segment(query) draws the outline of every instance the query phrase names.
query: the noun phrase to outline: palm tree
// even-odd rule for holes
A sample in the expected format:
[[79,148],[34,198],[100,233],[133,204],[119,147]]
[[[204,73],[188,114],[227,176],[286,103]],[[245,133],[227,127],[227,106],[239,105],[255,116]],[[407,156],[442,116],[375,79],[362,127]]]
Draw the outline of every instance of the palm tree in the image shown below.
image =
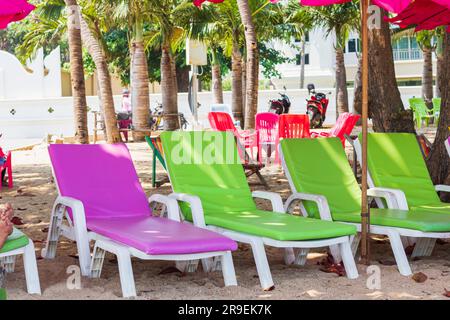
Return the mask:
[[[140,0],[102,0],[102,11],[107,14],[110,12],[117,22],[128,26],[132,32],[132,36],[130,48],[131,63],[130,72],[132,114],[133,125],[136,129],[143,130],[149,130],[150,107],[149,86],[149,79],[147,61],[144,42],[144,19],[149,18],[147,11],[148,1]],[[136,141],[143,141],[145,133],[133,131],[133,139]]]
[[335,53],[336,65],[335,69],[336,83],[336,118],[342,113],[349,111],[349,107],[346,72],[344,55],[345,47],[350,32],[358,29],[360,20],[359,13],[359,6],[354,2],[350,2],[344,4],[321,7],[303,7],[299,10],[305,10],[308,23],[314,26],[324,28],[328,36],[334,33],[335,37]]
[[[101,103],[100,107],[105,121],[106,137],[108,143],[114,143],[120,141],[120,135],[117,127],[114,103],[112,92],[111,81],[103,48],[101,46],[101,39],[102,35],[99,26],[104,26],[105,22],[102,16],[97,15],[97,11],[92,2],[81,1],[82,12],[79,25],[83,42],[86,47],[93,58],[99,78],[99,96]],[[22,60],[27,60],[35,53],[38,48],[49,46],[52,47],[59,45],[67,31],[67,20],[63,14],[66,4],[64,0],[48,0],[40,3],[37,10],[40,18],[37,23],[33,23],[25,37],[24,42],[16,49]],[[93,28],[89,27],[86,20],[90,21]]]
[[[374,130],[378,132],[415,132],[412,114],[410,110],[405,110],[397,84],[395,72],[392,46],[391,43],[391,31],[387,22],[382,18],[380,29],[376,28],[369,30],[369,70],[370,74],[369,89],[369,99],[370,103],[369,110],[369,115],[372,120]],[[386,11],[381,10],[381,16],[387,15]]]
[[450,127],[450,33],[442,33],[443,40],[442,63],[442,72],[440,76],[440,83],[442,95],[442,100],[440,118],[435,139],[429,156],[427,160],[430,174],[435,184],[450,184],[450,162],[444,146],[444,141],[448,138],[449,134],[448,128]]
[[85,88],[84,69],[82,51],[82,42],[80,28],[80,18],[81,14],[76,0],[64,0],[68,9],[68,17],[67,21],[69,49],[70,49],[70,67],[72,91],[74,106],[75,134],[75,138],[78,143],[87,144],[89,143],[89,136],[87,122],[87,106]]
[[246,103],[245,108],[245,129],[253,129],[255,125],[255,116],[257,111],[258,101],[259,71],[258,46],[258,42],[255,25],[254,25],[248,0],[239,0],[237,3],[242,22],[244,29],[246,45],[246,88],[245,99]]
[[107,143],[114,143],[121,142],[121,138],[117,123],[113,96],[111,78],[106,57],[100,41],[102,35],[99,29],[100,20],[97,14],[97,8],[91,4],[96,2],[90,2],[90,13],[89,18],[96,30],[93,32],[82,15],[80,21],[82,39],[84,44],[92,58],[96,67],[98,78],[100,104],[101,110],[105,125]]
[[416,36],[417,42],[423,53],[424,63],[423,63],[422,86],[422,97],[425,101],[428,107],[432,109],[433,103],[432,104],[433,95],[433,65],[432,56],[436,49],[436,44],[432,42],[437,32],[425,30],[417,33]]

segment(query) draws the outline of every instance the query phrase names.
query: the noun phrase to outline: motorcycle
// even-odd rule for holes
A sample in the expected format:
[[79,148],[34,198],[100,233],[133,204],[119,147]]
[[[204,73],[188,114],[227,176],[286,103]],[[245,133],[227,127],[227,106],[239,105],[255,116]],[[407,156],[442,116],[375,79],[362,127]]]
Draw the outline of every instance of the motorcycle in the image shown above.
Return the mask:
[[[158,102],[154,110],[151,114],[150,118],[150,127],[155,131],[159,131],[163,130],[163,108],[162,104]],[[189,124],[183,113],[178,113],[179,123],[181,131],[182,130],[186,130]]]
[[[310,99],[306,99],[307,103],[306,109],[308,110],[306,112],[309,117],[310,123],[310,128],[321,128],[326,118],[326,114],[329,103],[329,99],[325,93],[317,92],[315,91],[315,87],[313,84],[309,84],[307,88],[310,95],[311,95]],[[331,95],[331,92],[327,93]]]
[[278,94],[282,97],[278,99],[269,100],[269,112],[275,113],[279,115],[284,114],[288,114],[290,109],[291,103],[290,99],[286,93],[286,88],[284,87],[285,92],[284,93],[280,93]]

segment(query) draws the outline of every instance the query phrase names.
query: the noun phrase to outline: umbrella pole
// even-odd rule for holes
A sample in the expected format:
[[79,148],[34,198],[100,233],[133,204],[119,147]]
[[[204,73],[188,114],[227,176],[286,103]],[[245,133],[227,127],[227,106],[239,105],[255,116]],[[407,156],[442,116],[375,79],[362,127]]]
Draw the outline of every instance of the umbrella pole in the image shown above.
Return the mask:
[[361,256],[363,264],[370,265],[370,259],[369,236],[370,228],[369,211],[367,195],[368,184],[367,183],[367,144],[368,122],[368,96],[369,74],[369,61],[368,21],[368,9],[370,0],[361,0],[362,34],[362,157],[361,161],[362,165],[362,177],[361,186],[362,190],[361,211]]

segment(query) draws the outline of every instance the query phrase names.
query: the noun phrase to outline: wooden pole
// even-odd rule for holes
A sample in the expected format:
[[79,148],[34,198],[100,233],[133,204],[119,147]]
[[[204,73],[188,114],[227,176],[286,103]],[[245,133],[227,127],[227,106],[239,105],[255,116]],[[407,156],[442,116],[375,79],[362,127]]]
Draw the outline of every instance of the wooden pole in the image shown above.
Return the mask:
[[362,160],[362,176],[361,187],[362,191],[361,210],[361,254],[362,262],[368,265],[370,264],[370,251],[369,244],[370,222],[369,205],[368,207],[367,192],[368,187],[367,180],[367,144],[368,122],[368,99],[369,71],[369,56],[368,21],[368,8],[371,0],[361,0],[362,34]]

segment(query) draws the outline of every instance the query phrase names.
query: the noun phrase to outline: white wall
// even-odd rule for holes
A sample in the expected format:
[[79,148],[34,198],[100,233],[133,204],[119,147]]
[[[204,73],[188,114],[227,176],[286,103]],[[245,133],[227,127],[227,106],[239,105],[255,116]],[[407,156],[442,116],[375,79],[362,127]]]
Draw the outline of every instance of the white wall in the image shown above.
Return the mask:
[[[40,139],[45,137],[48,133],[58,135],[73,136],[74,130],[73,120],[72,97],[62,98],[30,99],[22,100],[4,99],[0,101],[0,131],[5,139]],[[307,97],[307,90],[287,90],[292,102],[291,113],[305,113],[305,100]],[[208,127],[207,114],[212,103],[212,96],[210,92],[201,92],[198,96],[201,106],[198,111],[200,120],[204,127]],[[268,101],[278,97],[277,91],[259,91],[258,112],[268,111]],[[187,100],[187,94],[179,94],[179,111],[184,113],[188,119],[192,124],[192,119]],[[399,89],[401,90],[403,102],[407,105],[407,99],[415,95],[420,97],[420,87],[403,87]],[[330,105],[327,114],[326,124],[333,124],[335,120],[335,94],[330,95]],[[98,110],[98,97],[92,96],[88,98],[88,106],[93,110]],[[153,106],[162,99],[160,94],[150,94],[152,108]],[[224,97],[225,103],[231,104],[231,92],[225,92]],[[116,109],[120,110],[121,97],[116,95],[115,99]],[[92,133],[93,121],[92,113],[89,113],[89,128]],[[349,96],[353,97],[353,90],[349,90]],[[327,89],[323,92],[334,91],[334,89]],[[14,115],[10,112],[13,108],[16,111]],[[49,113],[49,108],[55,109],[52,113]]]
[[60,51],[58,47],[44,59],[43,50],[38,50],[35,58],[27,64],[29,70],[25,69],[18,59],[13,55],[4,51],[0,51],[0,99],[26,99],[52,97],[61,97],[61,72]]

